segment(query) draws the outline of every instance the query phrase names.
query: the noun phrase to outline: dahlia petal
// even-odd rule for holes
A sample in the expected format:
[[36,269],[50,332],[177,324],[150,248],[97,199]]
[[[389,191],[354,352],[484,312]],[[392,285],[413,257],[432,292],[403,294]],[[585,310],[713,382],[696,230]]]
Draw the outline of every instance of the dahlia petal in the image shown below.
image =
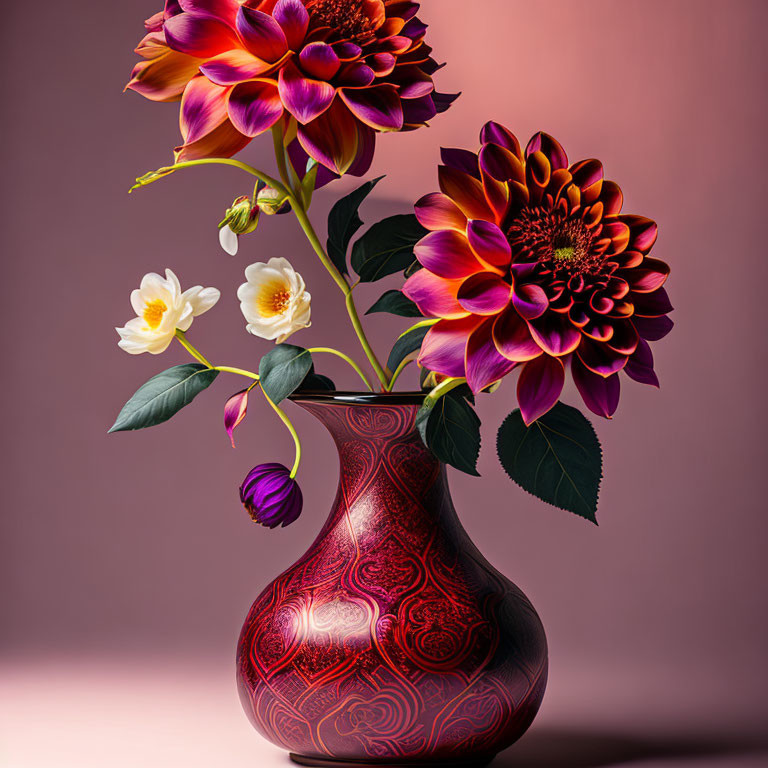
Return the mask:
[[402,101],[403,117],[404,125],[415,126],[425,125],[440,111],[434,94],[415,99],[406,99]]
[[414,253],[420,264],[431,272],[443,278],[450,279],[461,279],[485,270],[474,255],[465,236],[453,230],[432,231],[419,241],[414,248]]
[[280,26],[285,35],[289,48],[295,52],[300,51],[309,25],[309,15],[302,0],[278,0],[272,12],[272,16]]
[[195,142],[187,143],[175,149],[175,162],[179,162],[210,157],[219,157],[228,158],[240,151],[252,140],[235,129],[230,120],[225,120],[222,124]]
[[213,16],[224,19],[233,19],[239,7],[240,3],[236,0],[174,0],[173,3],[166,3],[166,14],[170,10],[168,6],[173,5],[187,12]]
[[600,237],[610,239],[610,246],[606,253],[609,255],[616,255],[625,251],[630,241],[630,229],[623,221],[604,221]]
[[620,274],[629,284],[632,290],[637,293],[651,293],[661,288],[666,281],[670,271],[669,266],[664,262],[654,258],[646,257],[640,266],[630,269],[624,269]]
[[394,81],[399,88],[398,92],[401,99],[415,99],[424,97],[429,95],[435,90],[434,83],[431,77],[424,72],[417,66],[403,66],[398,68],[396,74]]
[[355,62],[345,66],[340,71],[335,81],[339,87],[362,88],[370,86],[375,81],[375,73],[371,67],[361,62]]
[[559,400],[565,381],[565,372],[562,362],[558,359],[544,354],[524,364],[517,384],[517,396],[521,414],[526,425],[530,426],[536,420],[547,413]]
[[611,339],[614,333],[614,326],[608,321],[602,318],[588,318],[586,324],[577,323],[585,335],[599,342],[606,342]]
[[202,59],[189,56],[169,49],[166,53],[147,61],[142,61],[136,64],[131,74],[131,78],[125,88],[134,91],[151,100],[161,102],[174,101],[180,98],[187,84],[197,72]]
[[191,144],[212,131],[227,119],[227,97],[231,89],[210,82],[207,78],[201,75],[197,75],[190,81],[185,90],[181,101],[180,124],[181,133],[185,144]]
[[326,111],[334,100],[335,90],[329,83],[304,77],[293,62],[289,62],[280,70],[278,82],[279,95],[286,109],[303,125],[310,123]]
[[569,169],[574,182],[581,190],[583,199],[586,205],[590,205],[598,200],[601,194],[604,175],[602,163],[595,159],[587,159],[574,164]]
[[418,360],[419,365],[442,375],[453,377],[464,377],[466,372],[465,363],[465,356],[468,338],[484,319],[472,316],[459,319],[451,319],[441,320],[430,328],[423,341]]
[[458,290],[464,281],[460,279],[452,280],[447,280],[437,276],[427,270],[423,269],[416,272],[405,281],[402,290],[404,295],[412,300],[425,317],[436,317],[450,319],[454,319],[466,316],[470,313],[460,305],[457,299]]
[[505,272],[511,261],[511,246],[501,229],[494,223],[482,220],[469,220],[467,226],[467,236],[470,246],[476,255],[484,262],[494,268],[502,268]]
[[619,371],[627,364],[627,355],[622,355],[609,348],[606,344],[594,341],[585,336],[578,347],[577,354],[582,363],[594,373],[606,377]]
[[657,238],[658,228],[655,222],[645,217],[625,214],[620,216],[620,220],[629,226],[631,233],[631,247],[646,253],[651,249]]
[[457,170],[447,166],[441,165],[438,169],[439,184],[441,191],[454,200],[468,219],[479,219],[492,220],[494,216],[485,198],[484,190],[480,181],[467,173]]
[[566,316],[558,313],[547,312],[540,317],[527,321],[532,335],[542,349],[549,355],[557,357],[564,356],[573,352],[580,346],[584,339],[580,331],[572,325]]
[[236,29],[249,51],[259,58],[272,63],[281,59],[288,49],[286,36],[279,24],[271,15],[244,5],[239,8],[236,19]]
[[512,287],[495,273],[482,272],[471,276],[462,283],[457,295],[459,304],[468,312],[479,315],[496,315],[509,305]]
[[353,61],[359,58],[362,53],[362,49],[357,45],[349,41],[344,41],[342,42],[334,43],[333,46],[334,50],[341,61]]
[[573,357],[571,367],[571,371],[574,382],[584,402],[591,412],[610,420],[617,409],[620,396],[620,383],[618,373],[605,377],[595,374],[582,364],[578,357]]
[[520,160],[512,151],[494,144],[482,146],[479,155],[479,161],[480,169],[498,181],[516,181],[520,183],[525,183],[525,169],[523,164]]
[[355,126],[358,136],[356,157],[347,171],[347,174],[359,177],[365,175],[370,168],[374,157],[376,136],[375,131],[368,126],[356,121]]
[[269,71],[273,65],[258,58],[243,49],[238,49],[222,53],[206,61],[200,65],[200,71],[215,84],[224,86],[237,84],[257,77]]
[[230,94],[228,104],[228,114],[235,128],[243,134],[250,137],[254,137],[267,130],[277,123],[283,113],[283,106],[277,88],[272,81],[250,81],[235,86]]
[[673,321],[666,316],[648,318],[644,317],[633,317],[632,322],[641,338],[650,341],[656,341],[665,337],[672,329],[674,325]]
[[458,93],[452,94],[435,92],[434,91],[431,95],[436,112],[441,114],[449,109],[452,104],[462,94]]
[[530,189],[534,185],[542,189],[546,188],[551,178],[552,168],[549,160],[545,154],[539,150],[529,155],[526,162],[526,180]]
[[420,224],[429,230],[452,229],[461,232],[465,232],[467,227],[467,218],[453,201],[446,195],[442,193],[432,193],[421,198],[415,205],[415,214]]
[[630,355],[634,353],[637,348],[639,341],[639,336],[631,321],[625,320],[614,321],[613,327],[614,331],[611,337],[607,342],[608,347],[619,354],[626,355]]
[[404,119],[402,107],[397,90],[393,85],[383,84],[362,89],[340,89],[339,94],[353,114],[365,124],[377,130],[384,131],[397,131],[403,127]]
[[662,287],[651,293],[637,293],[632,298],[635,309],[635,315],[646,317],[658,317],[673,311],[673,307],[669,299],[666,289]]
[[542,350],[532,337],[527,324],[513,307],[509,307],[496,318],[493,330],[493,339],[499,353],[513,362],[525,362],[543,354]]
[[367,65],[373,70],[376,77],[380,78],[390,75],[394,70],[397,62],[396,57],[389,53],[377,53],[371,55],[366,58]]
[[522,158],[521,147],[519,142],[513,133],[499,123],[488,121],[481,130],[480,138],[481,144],[496,144],[506,149],[519,158]]
[[604,206],[604,212],[606,216],[618,215],[622,209],[623,203],[623,195],[619,186],[614,182],[605,180],[603,183],[600,196],[600,199]]
[[182,13],[166,20],[163,27],[167,44],[175,51],[202,58],[209,58],[239,46],[236,34],[228,25],[214,18],[186,13]]
[[492,338],[493,319],[488,319],[472,332],[467,342],[466,351],[466,376],[468,384],[473,393],[478,393],[490,385],[507,375],[517,364],[504,357],[497,351]]
[[533,136],[526,148],[526,158],[537,152],[542,152],[548,159],[552,170],[556,170],[568,167],[568,161],[566,153],[558,141],[551,136],[543,132],[539,132]]
[[335,76],[341,66],[341,62],[332,47],[323,42],[314,42],[303,48],[299,57],[302,69],[309,75],[320,80],[328,81]]
[[522,284],[514,286],[512,301],[517,312],[526,320],[532,320],[543,315],[548,308],[549,302],[545,292],[539,285],[533,284]]
[[335,99],[328,110],[307,125],[298,125],[298,138],[301,145],[308,155],[337,174],[344,175],[358,158],[360,146],[360,134],[357,128],[357,121],[340,99]]
[[441,148],[441,160],[444,165],[468,174],[479,180],[480,174],[478,167],[478,155],[468,150],[457,148]]
[[652,353],[649,343],[641,338],[634,354],[630,356],[624,369],[625,373],[631,378],[636,381],[656,387],[660,386],[658,378],[654,370],[654,362]]

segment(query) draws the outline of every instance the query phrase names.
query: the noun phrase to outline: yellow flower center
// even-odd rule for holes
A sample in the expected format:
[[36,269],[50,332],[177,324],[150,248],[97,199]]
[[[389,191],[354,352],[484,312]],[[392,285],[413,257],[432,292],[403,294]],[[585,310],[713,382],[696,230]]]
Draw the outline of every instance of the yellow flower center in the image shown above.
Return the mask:
[[151,330],[157,329],[162,321],[163,315],[168,309],[166,304],[159,298],[149,302],[144,307],[143,318]]
[[572,246],[567,246],[554,249],[553,255],[556,260],[569,260],[573,259],[576,249]]
[[273,317],[282,314],[288,306],[291,298],[291,293],[282,282],[274,281],[263,286],[257,299],[257,306],[259,313],[262,317]]

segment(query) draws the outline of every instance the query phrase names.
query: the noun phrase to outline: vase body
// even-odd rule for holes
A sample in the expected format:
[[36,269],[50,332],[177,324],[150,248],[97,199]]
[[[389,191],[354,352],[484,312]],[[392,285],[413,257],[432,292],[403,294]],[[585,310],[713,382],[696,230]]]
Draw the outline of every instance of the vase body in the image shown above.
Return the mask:
[[[452,505],[444,469],[423,445],[413,425],[420,404],[417,396],[318,396],[297,397],[297,402],[323,422],[336,442],[341,462],[338,494],[326,524],[306,554],[265,589],[252,606],[241,633],[236,661],[240,698],[251,723],[266,739],[291,752],[294,760],[306,765],[455,765],[484,763],[524,734],[538,710],[547,680],[547,649],[543,627],[532,605],[519,589],[487,563],[462,528]],[[483,514],[481,496],[472,514]],[[329,478],[333,473],[333,461],[327,460]]]

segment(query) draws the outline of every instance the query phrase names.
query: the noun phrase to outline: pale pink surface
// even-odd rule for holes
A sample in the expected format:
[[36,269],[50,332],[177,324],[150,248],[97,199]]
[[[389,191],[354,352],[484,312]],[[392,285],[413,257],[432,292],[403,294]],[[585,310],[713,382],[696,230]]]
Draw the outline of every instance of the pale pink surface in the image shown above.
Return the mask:
[[[1,644],[7,657],[24,651],[27,661],[2,688],[7,716],[0,718],[0,744],[12,746],[18,766],[56,766],[43,739],[53,732],[96,766],[128,749],[128,765],[188,765],[198,759],[181,737],[205,740],[207,765],[260,765],[252,749],[270,753],[238,709],[230,660],[247,607],[263,585],[306,550],[330,509],[336,466],[329,439],[308,415],[294,414],[310,451],[299,478],[308,504],[300,522],[277,533],[255,528],[237,503],[237,486],[254,463],[291,460],[291,439],[266,409],[253,406],[232,451],[222,425],[223,404],[242,384],[221,379],[188,412],[152,432],[106,436],[121,403],[152,373],[185,360],[180,348],[160,358],[121,354],[113,328],[130,318],[129,292],[143,273],[172,267],[186,284],[217,285],[224,293],[219,306],[195,323],[191,338],[217,361],[253,366],[269,346],[247,336],[234,293],[248,262],[284,254],[301,271],[314,298],[314,325],[294,342],[356,349],[337,295],[288,217],[267,219],[234,260],[219,251],[215,224],[235,196],[250,192],[248,180],[229,170],[191,170],[127,197],[132,178],[169,160],[178,136],[176,109],[119,92],[134,59],[131,50],[156,2],[75,1],[50,4],[16,3],[6,9],[2,97],[12,108],[2,130],[4,277],[2,355],[6,368],[2,403]],[[513,381],[479,406],[486,428],[479,480],[450,473],[453,495],[462,520],[483,553],[529,595],[548,629],[553,680],[537,727],[543,729],[557,701],[556,724],[598,732],[607,716],[631,733],[646,732],[638,711],[704,734],[720,718],[765,722],[768,709],[765,476],[765,284],[766,55],[764,42],[768,5],[761,0],[485,0],[481,3],[427,0],[423,10],[437,54],[450,65],[438,75],[440,88],[465,94],[430,130],[382,138],[372,175],[389,172],[365,218],[406,211],[411,201],[435,189],[439,145],[473,147],[483,120],[499,119],[524,137],[541,128],[558,136],[574,159],[597,155],[625,190],[627,209],[657,219],[661,233],[654,251],[673,266],[669,286],[677,329],[655,349],[662,390],[626,385],[614,423],[595,421],[607,455],[598,528],[525,495],[507,481],[494,456],[494,428],[514,405]],[[211,655],[211,669],[188,682],[163,660],[181,655]],[[396,332],[389,318],[370,317],[371,337],[385,355]],[[59,654],[112,658],[106,666],[97,661],[87,674],[47,658]],[[351,184],[320,193],[313,215],[320,227],[334,195]],[[346,385],[353,382],[339,362],[324,358],[317,367]],[[272,168],[266,139],[243,155],[255,164]],[[728,757],[691,757],[693,765],[737,765]],[[360,291],[364,310],[385,288]],[[184,759],[153,759],[179,748]],[[165,733],[162,714],[175,725]]]

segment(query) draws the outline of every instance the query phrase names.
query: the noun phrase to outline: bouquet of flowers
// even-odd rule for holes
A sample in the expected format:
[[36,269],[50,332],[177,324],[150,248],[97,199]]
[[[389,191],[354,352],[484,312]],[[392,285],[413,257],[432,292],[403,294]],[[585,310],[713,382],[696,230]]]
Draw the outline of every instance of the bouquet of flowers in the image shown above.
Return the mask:
[[[621,376],[658,387],[650,344],[670,332],[667,264],[649,255],[657,236],[656,224],[645,217],[622,213],[622,192],[594,158],[570,163],[562,146],[549,134],[537,133],[524,148],[510,130],[493,121],[482,126],[479,150],[443,149],[437,191],[415,202],[414,212],[385,218],[362,233],[359,208],[380,179],[372,179],[338,201],[330,212],[324,244],[308,216],[314,191],[345,175],[364,176],[369,170],[379,134],[416,130],[449,108],[458,95],[437,92],[433,79],[438,70],[415,2],[399,0],[166,0],[165,9],[150,18],[136,52],[141,56],[127,87],[154,101],[180,101],[181,144],[175,149],[175,163],[139,177],[134,189],[204,163],[229,166],[251,176],[253,193],[235,198],[218,227],[221,247],[233,256],[265,215],[294,215],[312,250],[337,286],[373,377],[348,353],[329,347],[305,348],[286,341],[311,323],[311,296],[299,272],[284,257],[250,264],[237,292],[248,333],[276,344],[261,358],[257,371],[213,364],[187,337],[194,318],[215,307],[220,291],[199,286],[183,290],[175,272],[145,275],[130,301],[136,316],[119,329],[120,347],[130,354],[162,354],[176,338],[195,361],[167,369],[144,384],[124,406],[111,431],[143,429],[170,419],[223,373],[243,379],[247,385],[226,401],[223,420],[230,439],[245,417],[251,396],[261,394],[293,436],[297,453],[292,467],[267,462],[250,471],[239,492],[254,521],[273,528],[297,520],[303,501],[296,479],[301,457],[301,440],[281,404],[294,393],[337,390],[331,379],[315,371],[315,362],[327,353],[345,360],[366,389],[391,393],[412,362],[425,398],[416,422],[423,441],[440,461],[475,475],[481,427],[474,399],[491,392],[515,401],[505,379],[516,375],[516,403],[498,430],[497,447],[502,467],[522,488],[550,503],[594,521],[602,469],[602,452],[591,424],[578,409],[560,402],[568,371],[588,411],[610,419],[619,404]],[[356,305],[356,286],[402,273],[402,288],[387,291],[367,310],[411,319],[412,325],[396,337],[385,364],[368,341]],[[272,134],[277,172],[271,175],[234,156],[267,131]]]

